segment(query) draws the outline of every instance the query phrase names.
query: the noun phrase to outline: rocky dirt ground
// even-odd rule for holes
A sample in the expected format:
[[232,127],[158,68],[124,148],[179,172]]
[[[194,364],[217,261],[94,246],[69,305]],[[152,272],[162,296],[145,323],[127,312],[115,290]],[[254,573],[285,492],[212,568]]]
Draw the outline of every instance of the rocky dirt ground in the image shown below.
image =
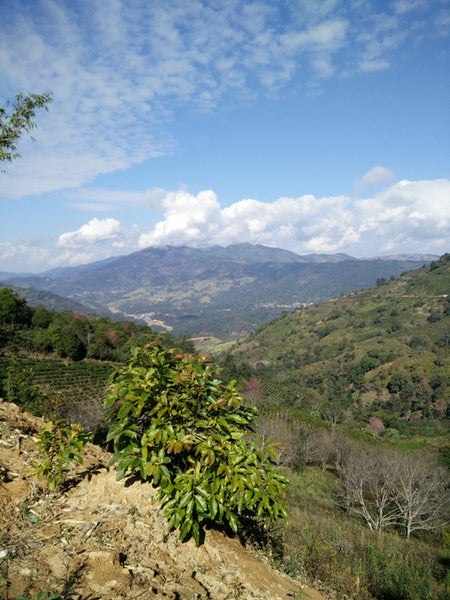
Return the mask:
[[45,495],[39,482],[28,476],[32,460],[40,460],[32,437],[44,424],[43,420],[21,412],[15,405],[0,401],[0,597],[9,600],[21,595],[36,600],[41,592],[51,592],[70,600],[166,599],[175,600],[207,599],[280,600],[284,599],[325,600],[324,596],[273,569],[268,562],[234,538],[230,539],[218,531],[208,530],[204,545],[198,547],[192,542],[180,543],[175,533],[168,533],[166,521],[159,514],[158,504],[152,503],[153,488],[149,483],[116,481],[114,470],[107,469],[109,455],[96,445],[88,445],[83,465],[71,473],[68,488],[61,494]]

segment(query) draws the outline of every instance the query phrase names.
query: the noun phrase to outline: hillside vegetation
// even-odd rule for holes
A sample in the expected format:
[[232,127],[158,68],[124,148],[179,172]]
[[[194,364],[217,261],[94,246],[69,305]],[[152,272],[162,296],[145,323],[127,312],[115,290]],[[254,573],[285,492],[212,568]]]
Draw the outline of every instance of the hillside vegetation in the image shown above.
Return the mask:
[[447,433],[449,420],[450,350],[450,254],[431,264],[388,281],[379,279],[377,286],[356,292],[316,305],[300,308],[258,328],[253,335],[241,341],[221,360],[230,375],[257,378],[259,402],[266,408],[319,417],[325,421],[363,428],[369,426],[370,416],[381,420],[384,435],[394,438],[401,433],[426,435]]
[[262,433],[284,443],[279,459],[287,466],[292,487],[290,499],[291,521],[285,537],[287,569],[324,580],[343,598],[393,600],[432,600],[450,597],[449,479],[450,367],[450,254],[445,255],[431,264],[396,278],[380,279],[375,286],[322,303],[298,309],[264,325],[220,357],[224,376],[239,379],[247,397],[260,408]]
[[0,396],[36,415],[51,415],[73,420],[82,424],[92,431],[96,430],[103,418],[103,406],[106,384],[114,366],[127,360],[133,347],[152,343],[164,348],[176,347],[181,351],[193,351],[193,345],[185,340],[178,340],[168,333],[154,332],[150,327],[130,321],[114,321],[105,317],[98,317],[79,312],[50,310],[40,305],[32,307],[11,288],[0,288]]

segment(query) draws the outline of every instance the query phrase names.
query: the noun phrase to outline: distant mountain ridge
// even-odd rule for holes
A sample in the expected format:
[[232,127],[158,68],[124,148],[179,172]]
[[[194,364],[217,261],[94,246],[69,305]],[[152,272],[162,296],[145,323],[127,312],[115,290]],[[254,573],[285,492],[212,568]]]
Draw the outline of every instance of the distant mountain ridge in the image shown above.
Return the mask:
[[31,287],[20,287],[6,283],[0,281],[0,288],[4,287],[8,287],[12,289],[28,302],[27,303],[31,306],[41,305],[48,309],[60,312],[64,311],[81,312],[88,314],[95,314],[99,316],[106,316],[111,317],[115,316],[105,308],[103,311],[90,309],[81,303],[66,297],[61,296],[48,291],[36,289]]
[[317,302],[372,285],[380,278],[387,278],[418,267],[428,260],[357,259],[344,254],[330,255],[315,254],[303,256],[281,249],[244,243],[227,246],[214,246],[203,248],[180,246],[151,247],[125,256],[115,257],[82,266],[50,270],[39,275],[11,277],[5,280],[5,284],[48,291],[69,298],[94,310],[107,310],[118,315],[143,319],[156,328],[166,328],[178,335],[214,335],[219,337],[232,338],[248,333],[258,325],[302,304]]

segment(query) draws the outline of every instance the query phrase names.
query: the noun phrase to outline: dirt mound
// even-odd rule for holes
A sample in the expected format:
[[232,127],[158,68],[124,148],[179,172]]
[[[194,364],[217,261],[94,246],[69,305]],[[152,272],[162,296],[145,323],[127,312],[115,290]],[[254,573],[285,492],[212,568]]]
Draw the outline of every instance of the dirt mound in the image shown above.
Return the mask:
[[27,476],[32,462],[40,457],[31,438],[44,424],[43,420],[23,413],[14,405],[0,401],[0,559],[2,574],[0,578],[0,595],[11,599],[22,593],[29,596],[47,590],[75,600],[160,599],[213,599],[274,600],[294,598],[325,600],[323,596],[278,572],[235,538],[231,539],[214,530],[207,531],[205,543],[197,548],[193,542],[181,543],[175,534],[168,532],[166,520],[159,515],[159,506],[151,501],[155,491],[149,483],[116,481],[115,472],[107,467],[109,455],[99,447],[88,445],[83,465],[71,473],[67,490],[60,495],[44,496],[36,480]]

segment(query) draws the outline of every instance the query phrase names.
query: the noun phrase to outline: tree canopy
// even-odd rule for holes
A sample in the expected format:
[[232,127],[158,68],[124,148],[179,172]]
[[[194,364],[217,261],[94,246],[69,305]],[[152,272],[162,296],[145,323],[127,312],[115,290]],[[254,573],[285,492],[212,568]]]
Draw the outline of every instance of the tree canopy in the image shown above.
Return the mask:
[[28,326],[31,322],[32,316],[32,311],[28,306],[26,301],[10,288],[0,288],[0,326],[6,326],[11,328]]
[[48,105],[51,101],[52,97],[50,93],[38,94],[30,94],[26,95],[18,93],[12,105],[12,110],[8,113],[7,109],[0,107],[0,163],[11,162],[21,155],[17,152],[17,142],[24,132],[28,132],[36,127],[35,118],[37,109],[43,108],[48,111]]

